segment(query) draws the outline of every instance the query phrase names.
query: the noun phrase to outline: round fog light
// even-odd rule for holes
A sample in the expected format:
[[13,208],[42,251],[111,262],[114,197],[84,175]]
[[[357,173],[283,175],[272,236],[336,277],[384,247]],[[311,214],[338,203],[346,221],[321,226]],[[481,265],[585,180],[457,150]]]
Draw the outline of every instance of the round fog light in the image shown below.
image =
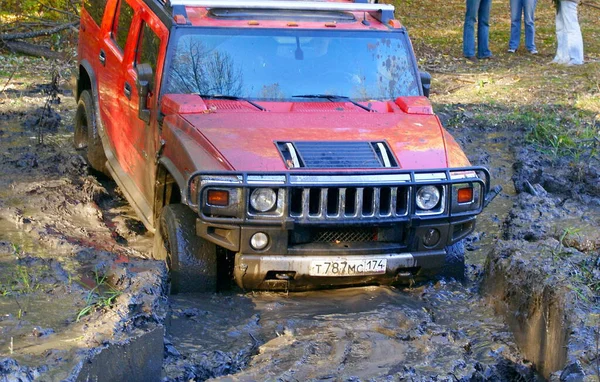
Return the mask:
[[262,250],[268,246],[269,242],[269,238],[267,234],[260,232],[253,234],[250,240],[250,244],[253,249],[256,250]]
[[429,228],[424,234],[422,239],[425,246],[430,247],[437,245],[440,239],[440,231],[434,228]]

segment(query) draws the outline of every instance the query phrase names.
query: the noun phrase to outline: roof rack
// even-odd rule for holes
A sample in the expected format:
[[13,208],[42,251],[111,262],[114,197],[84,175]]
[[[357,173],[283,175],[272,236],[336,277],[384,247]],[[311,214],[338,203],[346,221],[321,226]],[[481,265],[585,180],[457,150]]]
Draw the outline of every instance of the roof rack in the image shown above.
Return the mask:
[[173,7],[178,6],[191,6],[209,8],[228,8],[290,10],[319,11],[363,11],[371,14],[383,23],[385,23],[394,18],[394,6],[389,4],[378,4],[359,2],[341,2],[319,1],[275,0],[171,0],[167,2]]

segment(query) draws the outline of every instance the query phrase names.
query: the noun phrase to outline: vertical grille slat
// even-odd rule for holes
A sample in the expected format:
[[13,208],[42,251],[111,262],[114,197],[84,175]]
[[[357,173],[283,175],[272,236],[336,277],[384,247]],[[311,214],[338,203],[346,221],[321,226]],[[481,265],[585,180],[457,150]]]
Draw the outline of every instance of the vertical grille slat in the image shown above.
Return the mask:
[[380,202],[381,188],[377,187],[373,190],[374,197],[373,195],[373,197],[372,206],[373,216],[380,216]]
[[357,217],[362,215],[363,198],[364,188],[360,187],[356,189],[356,194],[354,204],[354,213],[353,217]]
[[340,188],[339,190],[338,209],[338,213],[336,217],[344,217],[346,209],[345,210],[346,200],[346,188]]
[[397,205],[398,199],[397,194],[398,196],[398,187],[392,187],[391,190],[390,195],[391,203],[390,208],[390,212],[391,214],[395,214],[397,210]]
[[290,193],[290,216],[316,220],[316,219],[339,220],[357,218],[389,218],[406,216],[408,209],[408,187],[396,186],[380,186],[376,187],[301,187],[293,188]]
[[327,214],[327,209],[328,193],[328,189],[326,188],[322,188],[320,194],[320,198],[319,215],[324,216],[328,215]]
[[304,217],[308,217],[310,208],[310,189],[308,188],[304,188],[302,194],[302,207],[301,216]]

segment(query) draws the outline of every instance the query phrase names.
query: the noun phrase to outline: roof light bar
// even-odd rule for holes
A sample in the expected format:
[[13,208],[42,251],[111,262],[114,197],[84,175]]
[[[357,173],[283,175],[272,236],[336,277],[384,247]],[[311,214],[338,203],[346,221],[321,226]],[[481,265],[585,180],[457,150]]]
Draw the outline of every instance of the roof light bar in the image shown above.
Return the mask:
[[170,0],[170,6],[192,6],[208,8],[234,8],[257,9],[303,10],[326,11],[353,11],[376,12],[380,13],[378,18],[381,22],[386,23],[393,18],[394,6],[389,4],[356,3],[344,2],[316,1],[294,1],[262,0]]

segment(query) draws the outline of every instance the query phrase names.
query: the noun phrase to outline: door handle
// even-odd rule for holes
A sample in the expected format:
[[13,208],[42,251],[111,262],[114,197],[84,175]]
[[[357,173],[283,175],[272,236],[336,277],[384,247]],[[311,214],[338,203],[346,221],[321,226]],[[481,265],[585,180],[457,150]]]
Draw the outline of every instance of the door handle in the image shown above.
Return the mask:
[[124,93],[128,99],[131,99],[131,93],[132,89],[130,84],[127,82],[125,82],[124,87]]
[[106,52],[105,54],[104,50],[100,50],[99,56],[99,60],[102,65],[105,66],[106,62]]

